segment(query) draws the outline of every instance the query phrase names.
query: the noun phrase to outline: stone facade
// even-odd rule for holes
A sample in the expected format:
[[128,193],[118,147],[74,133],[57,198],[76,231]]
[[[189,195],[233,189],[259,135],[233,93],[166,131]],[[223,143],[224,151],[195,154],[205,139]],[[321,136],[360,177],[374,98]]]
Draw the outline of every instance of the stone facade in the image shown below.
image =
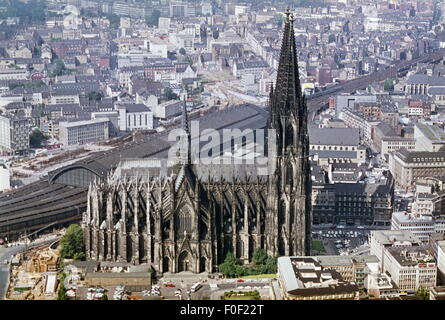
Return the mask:
[[157,272],[172,272],[191,271],[196,273],[217,271],[217,266],[223,262],[227,253],[232,252],[244,263],[250,263],[255,248],[264,248],[271,256],[308,255],[310,251],[311,217],[311,189],[306,101],[301,95],[292,18],[287,12],[276,90],[270,93],[270,111],[267,128],[276,130],[267,139],[277,142],[276,153],[268,155],[268,160],[276,169],[273,175],[252,175],[247,166],[231,166],[222,171],[221,166],[215,167],[191,163],[191,137],[184,104],[182,126],[185,134],[179,155],[183,163],[170,166],[165,174],[145,179],[110,178],[106,181],[96,181],[89,188],[87,210],[83,217],[87,255],[89,259],[151,264]]

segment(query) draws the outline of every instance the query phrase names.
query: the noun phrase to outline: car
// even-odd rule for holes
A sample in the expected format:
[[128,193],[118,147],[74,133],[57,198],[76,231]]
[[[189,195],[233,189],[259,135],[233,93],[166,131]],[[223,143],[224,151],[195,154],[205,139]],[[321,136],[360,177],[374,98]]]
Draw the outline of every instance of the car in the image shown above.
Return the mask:
[[239,279],[235,282],[242,283],[246,281],[242,279]]
[[172,287],[170,288],[177,287],[175,285],[170,283],[171,284],[165,284],[165,287]]

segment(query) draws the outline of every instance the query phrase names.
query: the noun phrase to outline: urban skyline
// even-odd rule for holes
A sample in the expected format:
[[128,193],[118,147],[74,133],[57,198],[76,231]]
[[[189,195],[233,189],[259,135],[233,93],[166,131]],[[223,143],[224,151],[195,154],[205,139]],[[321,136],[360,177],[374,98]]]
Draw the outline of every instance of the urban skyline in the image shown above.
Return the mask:
[[[445,59],[445,4],[438,0],[342,0],[304,1],[170,0],[118,1],[90,0],[0,1],[0,299],[13,300],[375,300],[442,300],[445,295]],[[215,314],[216,310],[185,308],[183,314]]]

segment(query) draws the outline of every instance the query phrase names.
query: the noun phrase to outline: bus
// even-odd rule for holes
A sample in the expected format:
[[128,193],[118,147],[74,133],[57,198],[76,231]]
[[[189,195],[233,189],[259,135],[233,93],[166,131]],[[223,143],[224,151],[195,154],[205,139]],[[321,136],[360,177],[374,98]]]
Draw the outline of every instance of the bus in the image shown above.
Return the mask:
[[201,282],[199,282],[195,283],[191,288],[190,291],[193,293],[200,289],[202,286]]

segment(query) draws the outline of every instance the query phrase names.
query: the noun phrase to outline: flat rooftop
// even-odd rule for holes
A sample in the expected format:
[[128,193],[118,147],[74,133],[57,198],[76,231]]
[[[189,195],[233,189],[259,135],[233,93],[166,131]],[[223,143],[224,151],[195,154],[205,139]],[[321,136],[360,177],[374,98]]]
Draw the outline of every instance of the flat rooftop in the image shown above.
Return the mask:
[[371,233],[371,237],[377,240],[381,245],[388,246],[394,244],[394,242],[411,242],[411,244],[416,244],[416,245],[420,244],[420,240],[409,230],[372,230]]
[[291,295],[308,296],[345,293],[351,293],[358,292],[358,287],[354,282],[350,282],[343,280],[342,276],[336,271],[332,269],[324,269],[316,257],[304,257],[295,256],[291,257],[278,257],[278,269],[282,285],[284,286],[284,290]]
[[427,216],[423,215],[419,216],[402,211],[403,212],[393,212],[392,217],[393,215],[393,219],[395,219],[399,222],[404,223],[420,223],[418,222],[426,223],[430,223],[434,226],[434,222],[432,216]]
[[60,121],[59,126],[63,126],[68,128],[75,127],[83,126],[100,123],[108,122],[109,120],[106,118],[96,118],[96,119],[80,121],[68,122],[61,122]]
[[388,251],[395,259],[401,266],[416,266],[420,263],[434,263],[434,269],[435,267],[435,261],[432,256],[429,255],[425,248],[418,246],[413,246],[409,247],[391,247],[387,249]]

